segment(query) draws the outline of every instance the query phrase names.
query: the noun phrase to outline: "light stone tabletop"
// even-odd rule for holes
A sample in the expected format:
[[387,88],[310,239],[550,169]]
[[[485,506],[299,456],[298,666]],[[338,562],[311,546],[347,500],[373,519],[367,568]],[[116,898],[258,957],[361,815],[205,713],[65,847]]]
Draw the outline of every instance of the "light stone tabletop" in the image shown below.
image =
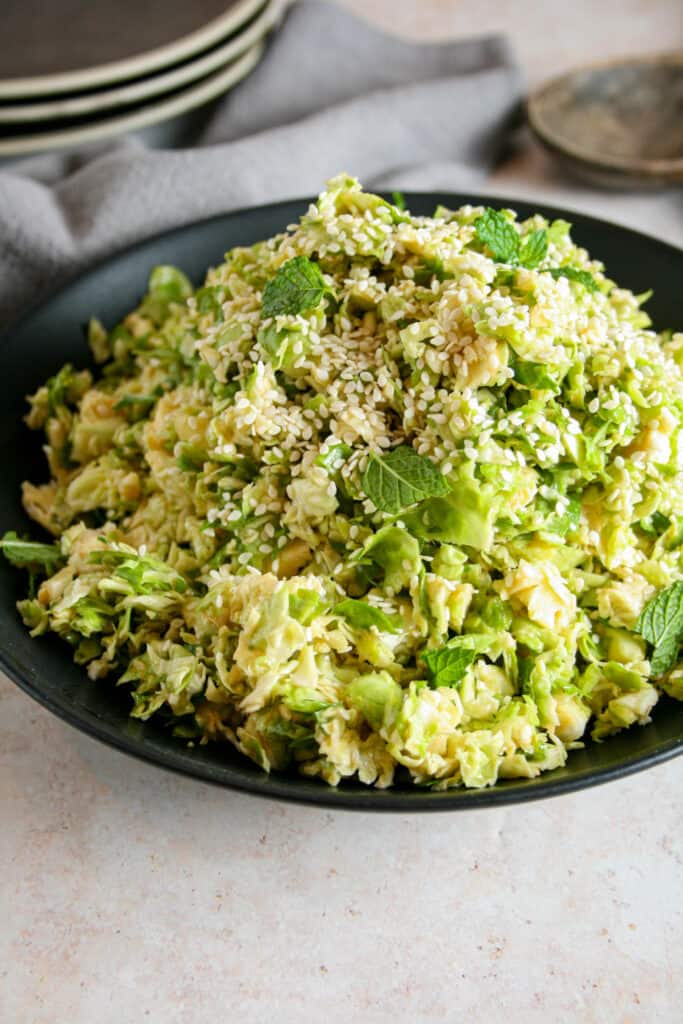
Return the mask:
[[[682,1019],[682,760],[612,784],[554,800],[504,809],[417,817],[336,813],[258,800],[167,774],[98,744],[58,721],[0,676],[0,1023],[5,1024],[187,1024],[216,1020],[379,1024],[439,1021],[610,1024],[674,1024]],[[406,35],[428,38],[499,29],[510,33],[531,84],[563,67],[596,56],[681,46],[681,0],[608,0],[568,4],[500,0],[407,2],[347,0],[349,6]],[[536,149],[528,148],[501,168],[488,185],[492,191],[586,210],[683,244],[682,194],[600,194],[560,178]]]

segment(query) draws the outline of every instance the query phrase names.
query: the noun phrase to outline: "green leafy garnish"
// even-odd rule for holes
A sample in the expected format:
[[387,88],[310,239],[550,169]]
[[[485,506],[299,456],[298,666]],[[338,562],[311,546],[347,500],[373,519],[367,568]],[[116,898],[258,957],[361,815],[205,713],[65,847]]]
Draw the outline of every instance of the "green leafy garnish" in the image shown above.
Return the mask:
[[418,455],[410,446],[402,445],[381,456],[372,454],[361,481],[364,492],[371,500],[378,510],[392,514],[396,514],[408,507],[428,497],[443,495],[449,492],[450,486],[438,468],[425,456]]
[[514,226],[501,211],[488,208],[475,221],[477,240],[488,248],[494,259],[500,262],[513,264],[518,262],[520,250],[520,238]]
[[[512,223],[501,210],[488,208],[475,221],[476,236],[478,241],[485,246],[496,261],[510,265],[534,269],[540,265],[547,255],[549,239],[548,229],[543,228],[535,230],[522,239]],[[580,284],[591,292],[597,291],[599,286],[590,272],[576,267],[569,266],[550,268],[546,271],[556,279],[562,277]]]
[[427,668],[430,686],[434,688],[442,686],[453,686],[461,680],[477,656],[476,649],[460,646],[447,646],[423,653],[421,659]]
[[405,198],[402,192],[398,191],[392,191],[391,195],[393,204],[396,207],[400,210],[406,210],[406,205]]
[[546,256],[548,247],[548,233],[546,229],[536,229],[522,239],[512,222],[499,210],[488,208],[475,221],[476,236],[479,242],[487,248],[496,261],[513,266],[521,266],[531,269],[536,268]]
[[272,279],[267,283],[263,293],[262,310],[264,318],[282,315],[294,315],[318,307],[327,288],[319,265],[304,256],[298,256],[283,264]]
[[652,676],[659,676],[668,671],[676,661],[679,648],[683,640],[683,581],[678,581],[670,587],[662,591],[647,603],[636,623],[635,630],[654,647],[650,661]]
[[599,286],[595,279],[590,272],[571,266],[552,268],[548,270],[552,277],[556,279],[563,277],[569,280],[580,284],[590,292],[596,292]]
[[537,229],[524,238],[521,244],[519,254],[519,261],[521,265],[530,269],[537,267],[543,260],[547,254],[548,246],[548,235],[546,229]]
[[362,600],[347,598],[333,607],[334,614],[343,617],[354,629],[368,629],[374,626],[380,631],[395,633],[399,631],[402,625],[401,617],[397,615],[389,615],[380,609]]
[[16,567],[34,570],[41,570],[47,574],[53,573],[65,560],[58,545],[22,540],[15,531],[8,531],[0,541],[0,548],[9,562]]

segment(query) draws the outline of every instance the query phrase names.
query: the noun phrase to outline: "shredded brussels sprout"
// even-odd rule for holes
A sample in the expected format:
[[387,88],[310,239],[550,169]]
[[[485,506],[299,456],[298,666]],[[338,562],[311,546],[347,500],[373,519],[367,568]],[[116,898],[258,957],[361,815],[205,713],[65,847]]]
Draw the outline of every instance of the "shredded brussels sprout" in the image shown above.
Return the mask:
[[162,716],[185,742],[230,741],[266,771],[294,766],[333,785],[350,776],[376,786],[391,786],[397,772],[422,785],[483,787],[511,777],[531,778],[560,765],[589,732],[595,741],[648,720],[662,692],[682,700],[683,590],[683,334],[655,334],[639,298],[606,278],[602,266],[572,241],[569,224],[536,216],[520,223],[512,211],[465,207],[416,217],[340,175],[295,226],[270,240],[230,251],[196,291],[179,269],[154,268],[142,304],[110,331],[93,319],[88,330],[98,373],[66,366],[31,397],[28,424],[45,432],[50,483],[24,485],[24,507],[55,540],[51,545],[7,534],[2,549],[38,586],[18,607],[31,633],[57,632],[95,681],[107,676],[131,690],[133,717]]

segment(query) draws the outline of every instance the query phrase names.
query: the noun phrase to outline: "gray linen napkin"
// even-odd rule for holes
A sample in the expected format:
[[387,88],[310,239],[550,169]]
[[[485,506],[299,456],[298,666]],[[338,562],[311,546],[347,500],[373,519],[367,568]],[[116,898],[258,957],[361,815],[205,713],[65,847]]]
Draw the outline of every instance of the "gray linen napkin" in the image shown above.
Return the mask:
[[0,327],[68,278],[124,246],[164,230],[240,207],[319,192],[328,177],[345,170],[372,187],[467,188],[487,174],[499,151],[520,96],[519,76],[504,40],[495,36],[442,44],[413,44],[387,36],[334,5],[306,0],[291,7],[259,67],[218,105],[196,148],[171,151],[152,150],[129,139],[82,153],[53,154],[5,167],[0,174]]

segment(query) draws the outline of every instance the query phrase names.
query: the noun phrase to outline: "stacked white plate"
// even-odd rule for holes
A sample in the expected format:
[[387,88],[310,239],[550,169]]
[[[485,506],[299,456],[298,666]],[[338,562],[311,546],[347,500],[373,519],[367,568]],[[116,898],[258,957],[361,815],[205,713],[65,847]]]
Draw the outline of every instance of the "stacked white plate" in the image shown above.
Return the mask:
[[194,112],[222,95],[254,69],[263,52],[265,38],[279,16],[279,0],[164,0],[57,0],[2,0],[0,44],[0,157],[24,156],[48,150],[85,145],[122,133],[141,132],[158,145],[172,145],[184,141]]

